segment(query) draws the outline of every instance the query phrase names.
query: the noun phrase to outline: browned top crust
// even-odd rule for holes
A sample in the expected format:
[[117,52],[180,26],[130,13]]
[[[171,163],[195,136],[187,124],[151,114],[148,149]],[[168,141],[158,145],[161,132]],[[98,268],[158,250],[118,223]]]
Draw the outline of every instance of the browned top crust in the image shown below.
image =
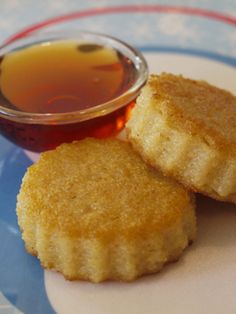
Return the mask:
[[140,157],[136,154],[128,143],[113,139],[102,140],[86,139],[81,141],[62,145],[55,150],[43,153],[39,161],[29,168],[24,178],[18,198],[18,215],[26,215],[46,230],[54,230],[70,236],[95,237],[101,237],[109,239],[114,236],[121,235],[131,238],[140,234],[145,236],[146,233],[161,232],[186,215],[188,210],[193,208],[192,197],[182,186],[171,179],[165,177],[142,161]]
[[203,81],[198,81],[184,78],[183,76],[179,76],[163,73],[160,76],[156,75],[151,75],[146,88],[150,90],[152,99],[154,100],[153,104],[164,113],[168,121],[175,127],[200,136],[210,145],[214,145],[222,149],[228,149],[233,150],[236,154],[236,97],[229,92],[211,85]]

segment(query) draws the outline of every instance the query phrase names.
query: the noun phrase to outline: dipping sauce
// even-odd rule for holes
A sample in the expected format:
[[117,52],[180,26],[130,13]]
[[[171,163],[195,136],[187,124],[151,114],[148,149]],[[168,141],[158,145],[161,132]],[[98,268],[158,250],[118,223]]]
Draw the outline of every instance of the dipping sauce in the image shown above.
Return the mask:
[[36,113],[58,113],[74,111],[90,108],[104,103],[117,97],[130,88],[136,79],[137,73],[136,69],[131,60],[112,48],[90,43],[79,43],[71,41],[58,41],[60,42],[45,43],[28,47],[18,51],[13,52],[3,57],[1,62],[0,89],[0,100],[4,102],[5,106],[22,111]]
[[[53,148],[63,142],[68,142],[90,136],[101,138],[114,135],[122,129],[129,116],[130,110],[134,103],[130,101],[113,110],[107,112],[103,109],[99,111],[99,106],[118,98],[132,87],[137,80],[138,74],[137,68],[131,59],[113,47],[88,41],[79,41],[67,39],[41,42],[21,47],[2,55],[0,62],[0,106],[19,112],[21,116],[25,113],[31,113],[33,117],[38,114],[53,117],[50,121],[46,123],[38,118],[36,123],[32,117],[32,123],[28,118],[27,123],[22,119],[6,119],[0,116],[0,132],[7,138],[21,146],[33,151],[43,151]],[[87,118],[77,121],[68,121],[68,113],[75,114],[80,111],[81,114],[97,107],[98,111],[92,118]],[[67,120],[63,120],[63,113],[67,113]],[[54,115],[57,116],[57,120],[53,120]]]

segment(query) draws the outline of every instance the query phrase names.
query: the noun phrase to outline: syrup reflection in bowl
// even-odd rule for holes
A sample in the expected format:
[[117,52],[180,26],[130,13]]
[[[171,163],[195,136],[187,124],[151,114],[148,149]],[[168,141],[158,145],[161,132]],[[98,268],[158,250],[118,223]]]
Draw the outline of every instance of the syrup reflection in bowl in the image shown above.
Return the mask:
[[1,71],[0,78],[0,132],[11,141],[31,151],[43,151],[53,148],[63,142],[68,142],[89,136],[100,137],[98,138],[114,135],[122,129],[129,116],[130,111],[141,88],[147,80],[148,73],[147,64],[141,53],[127,44],[113,37],[95,33],[74,30],[61,32],[38,33],[4,46],[0,49],[1,61],[0,67]]

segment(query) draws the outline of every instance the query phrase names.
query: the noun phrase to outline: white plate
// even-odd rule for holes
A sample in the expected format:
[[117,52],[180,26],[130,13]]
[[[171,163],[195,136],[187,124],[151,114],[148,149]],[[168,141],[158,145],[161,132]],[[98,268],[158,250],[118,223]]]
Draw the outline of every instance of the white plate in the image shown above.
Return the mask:
[[[60,275],[51,271],[45,271],[45,284],[49,300],[58,313],[65,314],[79,313],[88,314],[121,314],[125,313],[134,314],[141,314],[145,313],[152,314],[162,313],[167,314],[176,314],[189,313],[193,314],[212,313],[216,314],[229,313],[236,313],[236,300],[235,296],[236,286],[236,206],[229,204],[214,201],[208,198],[198,197],[197,207],[198,233],[197,241],[189,248],[185,252],[178,262],[170,264],[159,274],[144,277],[132,283],[117,283],[111,282],[99,284],[94,284],[83,282],[68,282]],[[236,70],[224,64],[198,57],[161,53],[145,54],[152,72],[169,71],[179,74],[180,73],[196,79],[203,79],[222,87],[228,87],[231,91],[236,93]],[[219,77],[218,73],[224,74]]]

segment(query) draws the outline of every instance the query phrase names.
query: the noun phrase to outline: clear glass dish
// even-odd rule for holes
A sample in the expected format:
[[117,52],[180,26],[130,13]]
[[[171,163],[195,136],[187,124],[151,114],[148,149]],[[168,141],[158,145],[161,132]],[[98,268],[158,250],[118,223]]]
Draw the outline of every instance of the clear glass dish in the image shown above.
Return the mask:
[[136,75],[135,79],[130,87],[117,97],[108,101],[86,109],[72,111],[59,113],[43,113],[19,111],[5,106],[0,99],[0,133],[18,145],[33,151],[42,151],[53,148],[61,143],[83,138],[88,136],[103,137],[115,134],[121,130],[128,118],[132,102],[135,101],[140,89],[145,83],[147,79],[148,71],[147,63],[141,53],[136,49],[116,38],[102,34],[78,30],[66,30],[52,32],[36,32],[22,39],[17,40],[1,47],[0,52],[0,57],[15,51],[31,45],[48,43],[63,40],[84,41],[112,48],[120,53],[130,60],[134,64],[136,71]]

